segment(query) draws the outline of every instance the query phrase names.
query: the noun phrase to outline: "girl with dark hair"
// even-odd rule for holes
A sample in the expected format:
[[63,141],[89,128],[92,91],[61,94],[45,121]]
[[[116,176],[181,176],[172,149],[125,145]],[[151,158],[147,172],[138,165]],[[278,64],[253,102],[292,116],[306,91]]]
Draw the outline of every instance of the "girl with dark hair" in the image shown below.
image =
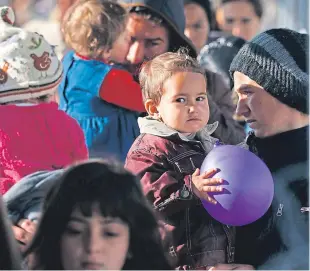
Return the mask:
[[246,40],[250,40],[259,32],[261,24],[261,20],[263,15],[263,9],[260,0],[221,0],[220,4],[216,10],[216,20],[218,25],[221,30],[232,34],[232,35],[240,37]]
[[24,255],[31,257],[30,269],[61,270],[104,270],[119,270],[123,269],[130,270],[158,270],[171,269],[163,249],[158,223],[151,208],[143,195],[138,181],[133,175],[116,164],[112,165],[99,160],[91,161],[74,166],[66,170],[60,177],[47,195],[43,207],[43,213],[33,240]]

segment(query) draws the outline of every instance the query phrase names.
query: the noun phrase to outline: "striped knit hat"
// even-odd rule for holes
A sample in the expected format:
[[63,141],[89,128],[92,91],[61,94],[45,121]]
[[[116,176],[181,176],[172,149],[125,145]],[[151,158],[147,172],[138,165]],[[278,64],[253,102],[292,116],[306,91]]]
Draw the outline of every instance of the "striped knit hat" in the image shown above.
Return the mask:
[[61,64],[54,51],[54,47],[47,42],[42,35],[24,30],[13,26],[15,18],[13,10],[9,7],[1,7],[0,10],[0,104],[19,101],[54,94],[61,79],[63,69]]
[[240,72],[252,79],[266,90],[270,94],[283,103],[303,113],[309,114],[308,107],[309,80],[308,63],[308,35],[299,33],[288,29],[271,29],[258,35],[244,45],[233,60],[230,67],[230,73],[232,77],[235,71]]

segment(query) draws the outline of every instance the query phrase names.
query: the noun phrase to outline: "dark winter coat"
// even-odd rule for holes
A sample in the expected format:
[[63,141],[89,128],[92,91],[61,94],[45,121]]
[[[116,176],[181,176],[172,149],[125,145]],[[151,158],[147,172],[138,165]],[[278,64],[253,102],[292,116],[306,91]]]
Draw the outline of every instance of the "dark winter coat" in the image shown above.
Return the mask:
[[271,137],[260,139],[250,134],[246,142],[250,150],[259,156],[267,165],[272,173],[275,186],[275,190],[274,199],[272,205],[268,211],[262,218],[251,224],[246,226],[237,228],[236,247],[236,261],[240,263],[250,264],[260,269],[283,269],[290,270],[303,269],[307,270],[309,266],[309,210],[309,192],[308,194],[309,180],[308,149],[308,136],[309,126],[279,134]]
[[166,226],[171,232],[170,255],[178,258],[176,266],[182,269],[195,269],[200,268],[204,269],[218,263],[232,262],[234,257],[234,228],[223,225],[212,218],[204,209],[200,200],[192,193],[191,182],[191,176],[195,170],[201,166],[206,154],[210,152],[217,140],[209,135],[217,127],[212,124],[208,129],[203,131],[193,140],[189,140],[181,134],[167,128],[164,124],[154,120],[155,124],[147,120],[142,124],[139,118],[141,134],[135,141],[128,154],[125,167],[141,178],[141,183],[145,194],[156,210],[160,212],[165,221]]

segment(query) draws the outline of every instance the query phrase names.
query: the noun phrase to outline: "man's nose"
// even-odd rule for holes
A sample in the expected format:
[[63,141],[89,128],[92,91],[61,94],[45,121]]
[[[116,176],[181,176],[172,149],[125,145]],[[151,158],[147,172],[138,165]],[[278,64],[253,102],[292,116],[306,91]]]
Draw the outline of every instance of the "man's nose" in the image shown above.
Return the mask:
[[245,99],[241,98],[239,98],[236,109],[236,114],[240,116],[244,116],[244,117],[248,116],[250,111],[246,103]]
[[243,32],[242,29],[242,25],[241,27],[240,23],[236,22],[233,27],[232,30],[232,35],[238,37],[242,37]]
[[143,44],[138,42],[135,42],[130,46],[129,51],[127,57],[127,61],[131,62],[129,63],[132,64],[139,64],[143,62],[145,57],[145,49]]
[[192,40],[194,35],[193,30],[192,30],[188,27],[186,28],[185,29],[184,33],[188,39]]

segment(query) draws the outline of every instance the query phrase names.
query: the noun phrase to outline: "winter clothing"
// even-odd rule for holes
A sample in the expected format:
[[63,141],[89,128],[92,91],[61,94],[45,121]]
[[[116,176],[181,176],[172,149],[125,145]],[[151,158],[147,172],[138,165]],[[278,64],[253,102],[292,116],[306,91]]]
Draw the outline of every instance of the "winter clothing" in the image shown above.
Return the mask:
[[28,32],[20,28],[12,26],[14,22],[14,14],[11,8],[7,7],[2,7],[0,11],[1,15],[0,24],[0,68],[0,103],[4,103],[35,98],[50,94],[54,94],[56,88],[60,81],[62,73],[62,66],[55,53],[53,47],[42,36],[37,33]]
[[76,161],[87,159],[88,155],[83,134],[77,123],[63,112],[58,110],[56,104],[50,103],[37,104],[33,103],[27,103],[28,99],[54,94],[56,88],[60,81],[62,73],[62,65],[55,55],[53,47],[39,34],[30,32],[11,26],[14,22],[14,14],[11,8],[3,6],[0,10],[1,15],[0,24],[0,66],[2,65],[0,72],[0,104],[11,102],[19,102],[18,105],[9,104],[0,106],[0,114],[5,117],[0,118],[0,193],[3,194],[23,177],[31,173],[42,170],[50,170],[64,167]]
[[64,170],[60,168],[59,170],[47,171],[41,171],[28,175],[23,178],[17,183],[3,196],[3,200],[5,204],[8,211],[8,215],[13,224],[17,224],[20,219],[28,219],[32,221],[38,221],[41,213],[41,208],[46,195],[50,188],[52,187],[56,180],[58,180]]
[[[59,108],[75,119],[83,130],[85,135],[86,141],[89,151],[91,157],[97,157],[114,156],[119,160],[124,161],[128,151],[135,139],[139,134],[139,130],[137,122],[138,113],[113,104],[109,99],[113,93],[118,93],[119,100],[125,101],[120,96],[127,98],[125,102],[133,104],[138,109],[142,109],[142,94],[139,85],[136,83],[128,72],[119,70],[101,61],[83,59],[77,55],[72,50],[66,54],[63,60],[64,72],[64,76],[58,90],[60,103]],[[106,85],[110,77],[115,86],[110,84]],[[115,77],[113,73],[117,73]]]
[[299,33],[288,29],[272,29],[261,33],[245,44],[234,59],[230,68],[232,74],[236,71],[243,73],[261,86],[270,94],[283,103],[304,113],[308,114],[308,106],[309,76],[307,71],[308,59],[308,35]]
[[210,125],[198,133],[193,140],[167,127],[164,123],[148,118],[140,118],[139,123],[141,135],[135,141],[128,154],[125,167],[139,177],[146,197],[153,203],[155,209],[161,213],[167,228],[171,233],[172,241],[166,240],[170,246],[169,253],[178,259],[176,265],[183,269],[205,269],[217,263],[233,262],[234,249],[234,229],[215,221],[204,209],[200,200],[192,193],[191,182],[191,177],[196,168],[200,167],[207,153],[210,152],[217,140],[209,135],[216,129],[217,124]]
[[249,225],[237,228],[236,247],[236,262],[253,265],[257,268],[264,269],[281,270],[279,269],[292,270],[301,269],[306,270],[309,266],[309,237],[309,212],[304,212],[305,207],[309,207],[309,195],[308,191],[309,181],[308,147],[308,140],[309,126],[293,130],[265,138],[256,138],[252,132],[246,140],[249,149],[260,157],[271,170],[275,186],[275,193],[272,205],[265,215],[255,222]]
[[16,105],[4,105],[0,106],[0,116],[7,116],[0,119],[0,193],[3,194],[12,186],[23,177],[31,173],[43,170],[50,170],[62,168],[71,164],[76,161],[87,159],[88,155],[82,130],[75,121],[57,108],[57,104],[53,103],[41,103],[43,104],[18,106]]
[[55,51],[59,59],[63,59],[64,53],[67,48],[63,40],[63,37],[61,31],[61,25],[60,21],[52,18],[47,19],[35,18],[29,21],[22,26],[25,30],[42,34],[49,43],[55,45]]

